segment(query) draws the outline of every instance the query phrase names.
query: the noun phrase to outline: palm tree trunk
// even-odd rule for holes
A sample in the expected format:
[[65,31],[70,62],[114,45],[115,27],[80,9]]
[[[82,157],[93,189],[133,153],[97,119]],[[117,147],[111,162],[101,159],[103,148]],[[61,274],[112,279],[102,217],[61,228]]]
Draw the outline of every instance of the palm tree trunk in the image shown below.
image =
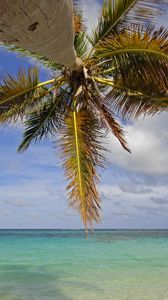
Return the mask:
[[12,44],[40,54],[57,63],[60,63],[72,69],[77,68],[80,63],[76,56],[76,53],[74,49],[73,17],[73,9],[72,0],[19,0],[15,1],[11,0],[0,0],[0,41],[5,44]]

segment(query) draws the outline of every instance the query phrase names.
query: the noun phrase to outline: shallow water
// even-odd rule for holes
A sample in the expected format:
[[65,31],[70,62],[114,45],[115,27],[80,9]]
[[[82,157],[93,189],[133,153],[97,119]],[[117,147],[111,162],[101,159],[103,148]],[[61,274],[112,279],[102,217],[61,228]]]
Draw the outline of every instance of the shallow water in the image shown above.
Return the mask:
[[61,230],[0,230],[0,300],[80,300],[168,300],[168,230],[147,231],[125,230],[109,230],[97,231],[92,235],[85,239],[83,231]]

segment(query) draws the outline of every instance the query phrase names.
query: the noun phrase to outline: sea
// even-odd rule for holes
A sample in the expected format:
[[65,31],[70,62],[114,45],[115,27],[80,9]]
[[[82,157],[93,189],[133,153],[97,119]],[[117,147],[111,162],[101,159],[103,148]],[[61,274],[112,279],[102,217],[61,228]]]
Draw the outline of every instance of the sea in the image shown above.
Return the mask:
[[0,300],[144,300],[168,300],[168,230],[96,230],[92,232],[86,237],[83,230],[0,230]]

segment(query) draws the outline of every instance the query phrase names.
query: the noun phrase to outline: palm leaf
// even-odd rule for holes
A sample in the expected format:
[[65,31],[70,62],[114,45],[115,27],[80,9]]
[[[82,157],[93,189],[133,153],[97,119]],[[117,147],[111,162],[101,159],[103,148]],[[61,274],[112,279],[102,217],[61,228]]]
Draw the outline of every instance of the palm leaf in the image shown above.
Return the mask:
[[61,149],[62,153],[63,165],[65,169],[65,175],[69,182],[67,189],[69,192],[70,206],[78,210],[85,225],[86,229],[87,229],[88,224],[92,225],[93,221],[98,222],[99,218],[100,200],[96,186],[98,180],[98,176],[96,174],[96,166],[101,165],[103,158],[101,154],[102,148],[100,144],[100,136],[101,136],[98,123],[92,112],[87,109],[78,112],[74,111],[74,112],[71,111],[68,116],[65,120],[65,127],[64,127],[60,143],[61,143]]
[[44,138],[55,135],[55,133],[59,131],[62,126],[66,111],[68,107],[69,95],[64,89],[60,89],[57,93],[56,98],[52,93],[48,94],[43,102],[30,113],[28,114],[27,119],[24,125],[26,128],[24,132],[24,138],[18,149],[19,152],[23,152],[28,148],[31,143],[35,143],[39,141]]
[[84,24],[83,13],[76,1],[72,4],[74,4],[74,30],[75,34],[74,45],[78,58],[79,57],[82,59],[84,59],[86,55],[86,53],[88,49],[88,42],[86,34],[86,29]]
[[77,55],[79,57],[82,59],[85,58],[88,48],[88,42],[86,38],[86,34],[85,32],[81,32],[75,35],[75,39],[74,44]]
[[0,116],[0,122],[3,123],[10,123],[15,124],[18,120],[19,118],[19,121],[24,121],[24,120],[27,115],[28,114],[37,107],[39,108],[39,106],[46,98],[47,97],[53,95],[52,92],[52,91],[57,88],[55,86],[48,89],[49,88],[44,88],[38,89],[38,94],[36,91],[35,95],[32,96],[32,98],[29,98],[29,101],[25,101],[22,103],[13,105],[7,109],[2,110]]
[[98,95],[94,93],[91,94],[90,98],[94,106],[95,107],[96,107],[100,114],[100,117],[105,121],[106,127],[106,128],[111,130],[114,135],[119,141],[122,146],[126,151],[131,152],[128,146],[124,136],[124,132],[122,128],[118,122],[116,120],[114,116],[114,114],[110,108],[109,102],[107,101],[107,97],[101,97],[101,95]]
[[115,26],[126,13],[137,1],[135,0],[124,0],[120,1],[104,0],[102,8],[101,15],[99,19],[97,27],[93,30],[92,34],[88,37],[90,42],[93,46],[95,46],[106,37],[108,36],[108,34],[112,33]]
[[2,82],[0,88],[1,93],[0,94],[0,121],[1,121],[5,120],[7,116],[12,114],[14,116],[23,112],[23,107],[30,105],[35,94],[37,95],[36,90],[36,88],[38,84],[38,72],[37,68],[29,68],[27,73],[24,69],[18,71],[17,77],[15,78],[8,74],[2,80]]
[[[103,84],[108,86],[112,86],[112,90],[108,93],[104,99],[104,103],[114,111],[120,115],[125,118],[129,118],[131,117],[136,118],[143,114],[154,114],[163,111],[168,110],[168,89],[167,94],[163,94],[162,90],[158,93],[152,92],[148,95],[149,89],[149,85],[147,90],[145,86],[141,85],[135,89],[135,87],[130,88],[126,87],[120,80],[120,83],[116,83],[116,82],[108,79],[102,78],[98,78],[94,77],[95,81],[101,84]],[[151,81],[151,90],[154,86]],[[133,78],[132,81],[133,83]]]
[[139,93],[139,95],[137,91],[136,95],[134,90],[129,90],[129,92],[125,90],[115,88],[111,93],[110,92],[107,98],[111,103],[112,108],[125,118],[137,118],[141,115],[153,115],[160,112],[168,110],[168,95],[167,93],[167,98],[165,97],[153,97],[144,93]]
[[111,107],[121,115],[125,118],[137,118],[141,115],[151,114],[153,115],[159,112],[160,114],[160,112],[168,110],[168,96],[167,99],[159,99],[153,98],[147,95],[141,94],[143,95],[130,95],[130,93],[125,92],[118,89],[119,90],[116,89],[111,92],[108,96],[109,101],[111,102]]
[[84,19],[83,18],[83,13],[80,7],[75,0],[73,4],[74,6],[74,30],[75,34],[78,34],[85,31]]
[[62,65],[60,64],[58,64],[50,60],[46,57],[43,56],[38,53],[30,52],[29,50],[19,47],[15,45],[2,44],[4,48],[10,51],[18,53],[21,56],[26,57],[24,56],[28,57],[34,61],[32,62],[42,63],[40,64],[46,67],[55,71],[56,70],[62,70]]
[[133,55],[138,54],[139,58],[143,59],[144,56],[150,59],[150,56],[154,56],[157,58],[162,58],[168,61],[168,31],[162,27],[156,31],[152,28],[148,28],[144,33],[141,28],[133,27],[134,31],[132,32],[125,30],[118,34],[111,35],[102,42],[96,47],[96,52],[95,56],[98,56],[99,59],[107,59],[115,57],[121,55],[128,55],[126,56]]
[[27,70],[21,69],[19,70],[16,78],[8,74],[2,78],[2,83],[0,87],[0,122],[16,122],[19,117],[23,117],[27,109],[31,109],[35,104],[36,106],[37,101],[44,97],[50,91],[47,89],[43,89],[43,86],[50,83],[54,83],[55,79],[53,79],[40,83],[38,77],[38,72],[37,68],[32,67]]
[[104,0],[102,8],[101,15],[99,19],[97,27],[93,30],[92,34],[89,36],[89,40],[94,47],[101,41],[110,34],[113,34],[118,32],[125,27],[129,27],[130,25],[134,24],[141,26],[148,26],[155,23],[157,16],[162,14],[164,10],[162,7],[162,4],[167,3],[163,0],[162,1],[154,0],[148,0],[150,1],[142,0],[141,1],[135,0]]
[[[148,29],[143,35],[141,31],[137,31],[133,33],[126,31],[117,35],[112,35],[98,46],[94,57],[100,60],[102,65],[109,60],[113,66],[111,73],[112,74],[107,73],[107,77],[112,76],[110,77],[117,80],[121,78],[126,88],[132,88],[132,85],[134,85],[135,89],[140,88],[141,85],[144,88],[143,82],[147,84],[145,86],[148,90],[148,86],[151,87],[151,83],[153,80],[153,85],[157,88],[153,89],[154,93],[161,91],[167,91],[168,87],[167,83],[168,63],[168,32],[162,28],[159,30],[154,32]],[[152,91],[147,90],[150,92],[148,94]]]
[[20,94],[24,94],[25,90],[29,90],[30,88],[30,95],[32,94],[32,90],[37,86],[39,82],[38,69],[34,67],[30,67],[27,73],[25,69],[20,69],[17,74],[16,78],[13,77],[9,74],[8,74],[2,78],[2,82],[0,87],[1,91],[1,96],[0,103],[6,103],[8,100],[8,98],[12,98],[12,100],[16,98],[17,98],[18,101],[22,99],[20,99]]

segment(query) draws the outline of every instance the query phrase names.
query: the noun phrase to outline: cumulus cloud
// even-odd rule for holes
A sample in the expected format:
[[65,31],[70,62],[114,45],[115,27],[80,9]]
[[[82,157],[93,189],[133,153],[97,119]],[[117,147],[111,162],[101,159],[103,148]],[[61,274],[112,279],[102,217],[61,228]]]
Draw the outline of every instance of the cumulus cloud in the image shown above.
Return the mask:
[[123,168],[128,171],[132,171],[136,172],[140,174],[155,175],[168,175],[168,140],[167,136],[168,120],[167,113],[163,113],[159,115],[152,117],[147,117],[146,119],[142,119],[126,126],[125,129],[127,133],[127,139],[132,151],[131,155],[125,152],[120,146],[118,142],[112,135],[109,136],[108,141],[108,147],[111,153],[109,156],[111,162],[116,165]]
[[38,215],[36,212],[30,212],[29,215],[31,219],[36,220],[37,220],[39,216]]
[[121,194],[120,192],[121,192],[118,187],[118,186],[113,183],[114,184],[101,184],[99,188],[99,193],[100,191],[101,197],[104,199],[108,199],[106,200],[110,199],[115,198],[120,198]]
[[145,187],[136,185],[133,182],[128,185],[127,183],[123,184],[125,183],[120,184],[120,182],[118,185],[121,191],[125,193],[141,194],[145,194],[153,192],[154,191],[150,188]]
[[26,200],[22,199],[10,199],[5,202],[9,205],[10,205],[18,207],[24,207],[31,206],[34,204]]
[[168,199],[163,198],[151,197],[150,196],[150,200],[154,203],[161,205],[168,205]]
[[5,216],[9,214],[10,212],[10,210],[5,208],[0,208],[0,216]]
[[168,211],[167,209],[165,212],[165,208],[161,207],[156,207],[146,206],[134,205],[134,207],[137,211],[141,211],[147,213],[145,214],[160,216],[164,214],[162,213],[167,213]]

